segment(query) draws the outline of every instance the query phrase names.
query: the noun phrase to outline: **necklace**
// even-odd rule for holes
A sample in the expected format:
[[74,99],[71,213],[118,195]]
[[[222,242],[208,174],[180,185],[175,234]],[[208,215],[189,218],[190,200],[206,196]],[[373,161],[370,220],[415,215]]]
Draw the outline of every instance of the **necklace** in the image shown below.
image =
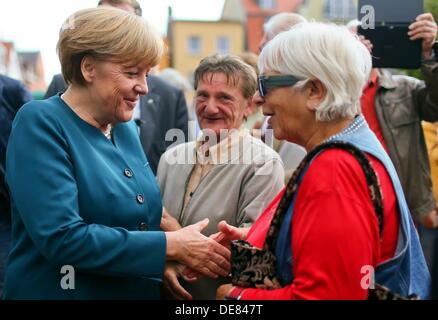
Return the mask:
[[346,135],[350,135],[354,133],[358,130],[364,125],[366,124],[366,122],[362,115],[358,116],[354,119],[354,120],[349,126],[339,133],[332,136],[325,140],[324,142],[327,142],[339,139]]
[[108,128],[104,133],[105,137],[109,140],[111,140],[112,136],[112,125],[110,124],[109,123]]

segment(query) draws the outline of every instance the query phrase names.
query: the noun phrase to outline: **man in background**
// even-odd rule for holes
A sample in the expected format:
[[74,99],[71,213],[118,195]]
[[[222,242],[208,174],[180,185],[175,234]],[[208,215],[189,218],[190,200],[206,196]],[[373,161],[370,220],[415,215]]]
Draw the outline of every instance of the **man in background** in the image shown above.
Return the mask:
[[[422,62],[421,69],[425,82],[412,77],[401,75],[392,75],[388,69],[372,69],[369,81],[363,92],[361,99],[361,110],[371,129],[375,134],[389,155],[397,171],[412,215],[418,226],[418,230],[425,257],[429,267],[431,266],[431,261],[433,241],[431,236],[434,232],[428,229],[437,228],[436,202],[433,191],[429,161],[425,140],[421,123],[422,120],[433,122],[438,121],[438,61],[433,49],[435,44],[438,27],[431,13],[425,13],[418,16],[410,26],[408,35],[411,40],[422,40]],[[357,27],[361,23],[352,21],[347,25],[353,33],[357,33]],[[362,36],[359,37],[372,53],[373,44]]]

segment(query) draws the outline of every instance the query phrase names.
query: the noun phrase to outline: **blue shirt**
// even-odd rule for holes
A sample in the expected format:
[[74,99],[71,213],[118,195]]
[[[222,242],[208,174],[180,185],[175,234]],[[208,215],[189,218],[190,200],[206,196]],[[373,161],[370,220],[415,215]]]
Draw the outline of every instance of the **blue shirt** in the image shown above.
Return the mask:
[[[47,100],[31,102],[21,108],[14,121],[7,154],[6,182],[10,190],[12,209],[12,247],[6,271],[4,295],[6,299],[157,299],[165,262],[166,241],[164,233],[159,230],[162,208],[159,189],[142,149],[135,124],[131,122],[118,124],[112,131],[113,141],[107,139],[100,130],[83,121],[57,95]],[[61,286],[61,267],[69,264],[75,269],[74,290],[64,290]]]

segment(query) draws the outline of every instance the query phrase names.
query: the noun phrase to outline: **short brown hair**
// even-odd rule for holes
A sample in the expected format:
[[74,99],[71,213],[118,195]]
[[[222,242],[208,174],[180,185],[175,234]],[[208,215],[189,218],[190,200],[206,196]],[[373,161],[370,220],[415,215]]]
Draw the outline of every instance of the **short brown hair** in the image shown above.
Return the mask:
[[206,75],[210,74],[223,73],[227,78],[227,82],[229,85],[236,86],[240,84],[240,88],[243,96],[247,99],[251,97],[255,94],[257,87],[257,76],[253,68],[237,56],[231,55],[220,55],[216,54],[202,59],[195,71],[194,78],[194,88],[197,89],[199,83]]
[[81,63],[84,57],[90,56],[100,61],[109,61],[130,65],[134,65],[147,60],[151,68],[158,64],[163,53],[163,42],[160,35],[143,19],[130,13],[110,7],[100,7],[78,11],[69,18],[61,29],[57,49],[64,79],[69,84],[73,83],[81,85],[85,84],[81,69]]

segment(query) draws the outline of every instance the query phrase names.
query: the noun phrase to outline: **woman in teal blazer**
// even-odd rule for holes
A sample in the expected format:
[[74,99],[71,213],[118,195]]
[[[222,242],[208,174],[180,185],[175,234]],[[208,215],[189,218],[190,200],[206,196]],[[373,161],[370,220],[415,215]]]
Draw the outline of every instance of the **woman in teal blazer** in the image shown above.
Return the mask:
[[65,27],[61,30],[58,49],[64,76],[69,86],[65,93],[43,101],[30,102],[19,111],[14,122],[7,153],[6,180],[11,195],[12,217],[12,247],[6,271],[4,298],[9,299],[156,299],[160,297],[160,285],[166,261],[176,260],[206,275],[227,274],[229,251],[200,233],[208,221],[174,232],[160,232],[162,206],[159,189],[142,149],[135,124],[130,120],[139,95],[147,93],[146,77],[151,67],[157,64],[162,54],[162,40],[143,20],[134,15],[110,8],[98,8],[80,11],[66,21],[75,23],[75,28]]

